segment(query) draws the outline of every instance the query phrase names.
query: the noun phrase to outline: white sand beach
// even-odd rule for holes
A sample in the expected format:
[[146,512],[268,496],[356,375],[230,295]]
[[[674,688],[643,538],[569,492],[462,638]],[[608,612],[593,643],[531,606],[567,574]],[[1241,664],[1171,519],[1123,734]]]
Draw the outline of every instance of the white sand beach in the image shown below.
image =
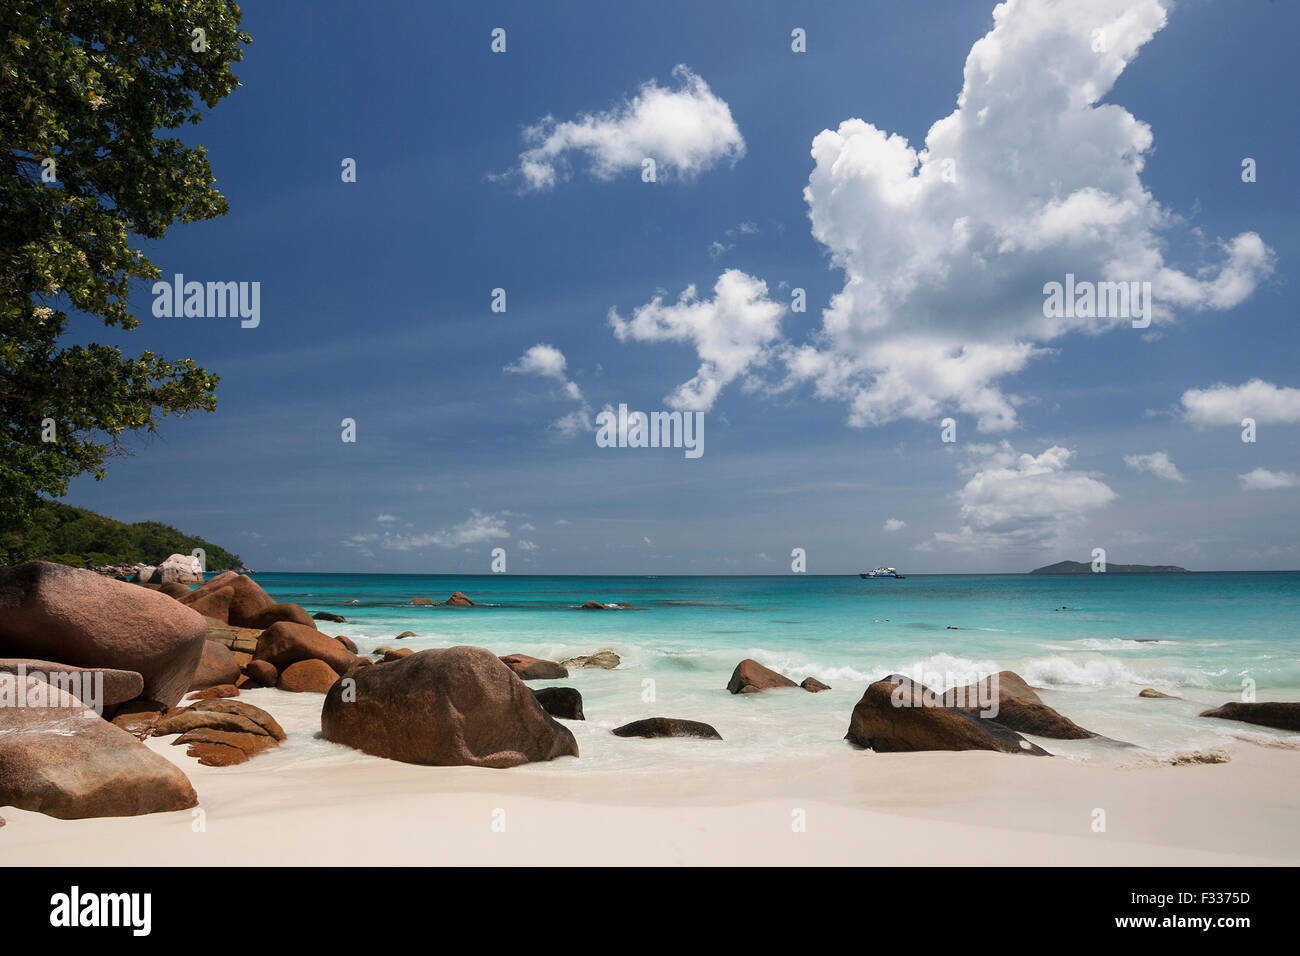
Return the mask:
[[[898,865],[1293,865],[1300,861],[1300,831],[1294,824],[1300,805],[1300,752],[1287,737],[1261,744],[1248,733],[1230,747],[1227,764],[1087,766],[1066,757],[1034,758],[984,752],[879,754],[850,748],[797,758],[676,768],[665,758],[657,770],[611,771],[570,758],[506,770],[424,767],[367,756],[317,738],[320,696],[265,690],[245,695],[277,716],[289,735],[282,748],[227,769],[202,767],[166,739],[151,738],[147,745],[184,768],[199,794],[201,811],[67,821],[6,807],[0,857],[9,866],[72,865],[675,865],[679,864]],[[652,748],[664,757],[689,749],[693,758],[725,743],[689,740],[621,740],[595,723],[572,722],[584,754],[615,746]],[[1105,811],[1105,832],[1093,831],[1097,810]]]

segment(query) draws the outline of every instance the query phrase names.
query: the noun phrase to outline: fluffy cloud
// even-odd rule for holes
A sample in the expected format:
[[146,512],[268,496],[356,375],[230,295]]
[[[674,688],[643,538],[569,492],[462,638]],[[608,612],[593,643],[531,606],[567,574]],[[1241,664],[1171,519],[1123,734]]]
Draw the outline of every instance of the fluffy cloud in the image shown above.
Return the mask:
[[567,378],[567,360],[559,349],[545,343],[539,343],[529,348],[514,362],[504,367],[505,372],[515,374],[532,374],[560,383],[562,397],[579,403],[579,407],[553,422],[550,427],[567,436],[592,431],[590,408],[579,386]]
[[559,122],[549,115],[524,131],[525,142],[531,145],[520,156],[516,171],[527,189],[548,190],[570,175],[569,154],[585,156],[591,175],[605,181],[626,170],[640,170],[644,158],[654,158],[659,181],[668,176],[689,179],[723,161],[733,164],[745,154],[745,143],[727,103],[715,95],[703,79],[681,64],[672,73],[676,88],[661,88],[654,80],[646,81],[632,98],[606,111],[581,115],[576,120]]
[[884,522],[883,531],[889,533],[900,531],[906,527],[906,522],[900,519],[890,518]]
[[1130,468],[1140,473],[1148,473],[1160,478],[1182,483],[1186,480],[1179,471],[1166,452],[1162,451],[1144,455],[1128,455],[1124,457],[1125,464]]
[[1262,468],[1257,468],[1249,472],[1238,476],[1244,490],[1271,490],[1294,487],[1300,484],[1300,476],[1288,472],[1272,471]]
[[[451,548],[482,543],[510,537],[506,521],[503,516],[474,509],[465,520],[449,528],[427,533],[408,535],[385,534],[380,545],[389,550],[407,551],[421,549],[432,546]],[[368,541],[374,536],[367,536]]]
[[608,320],[619,341],[660,342],[683,342],[693,345],[701,362],[694,377],[677,388],[665,401],[673,409],[710,411],[722,388],[751,368],[766,364],[780,335],[780,323],[787,306],[769,298],[766,283],[739,270],[728,269],[716,281],[712,299],[700,299],[695,285],[688,286],[674,304],[665,304],[661,295],[635,309],[630,319],[623,319],[615,309],[609,311]]
[[1220,383],[1205,389],[1188,389],[1181,397],[1184,420],[1197,425],[1239,425],[1244,417],[1254,418],[1258,424],[1280,424],[1300,422],[1300,388],[1280,387],[1256,378],[1236,387]]
[[922,550],[996,550],[1029,551],[1068,544],[1068,536],[1084,524],[1089,513],[1112,502],[1117,496],[1105,483],[1087,473],[1068,468],[1073,450],[1054,445],[1037,456],[1017,453],[1005,442],[974,466],[972,475],[955,496],[961,506],[962,527],[957,533],[937,532]]
[[1019,371],[1050,342],[1072,332],[1099,332],[1131,324],[1128,318],[1044,318],[1044,284],[1072,274],[1085,281],[1151,281],[1155,324],[1172,321],[1176,310],[1229,309],[1245,300],[1273,267],[1273,253],[1254,232],[1206,245],[1186,273],[1165,261],[1166,234],[1181,224],[1152,197],[1140,177],[1154,138],[1149,127],[1120,106],[1100,102],[1138,51],[1167,21],[1161,0],[1010,0],[995,7],[993,29],[969,51],[956,110],[932,125],[921,148],[862,119],[849,119],[815,137],[812,144],[813,170],[804,193],[815,235],[846,279],[823,313],[821,333],[812,343],[786,351],[792,383],[811,382],[818,397],[847,402],[851,424],[865,426],[903,418],[928,420],[956,410],[975,417],[984,432],[1015,427],[1017,398],[1002,391],[998,380]]

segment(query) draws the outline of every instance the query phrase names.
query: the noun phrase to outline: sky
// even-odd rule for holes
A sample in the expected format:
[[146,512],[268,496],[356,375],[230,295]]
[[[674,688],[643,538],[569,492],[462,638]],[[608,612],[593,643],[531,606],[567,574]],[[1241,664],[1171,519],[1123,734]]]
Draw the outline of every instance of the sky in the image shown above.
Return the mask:
[[[98,481],[77,478],[65,500],[126,521],[162,520],[234,551],[255,570],[487,573],[497,547],[513,573],[789,573],[798,548],[808,573],[850,573],[888,563],[903,572],[1017,572],[1064,559],[1173,564],[1199,570],[1300,568],[1300,378],[1288,288],[1298,257],[1296,5],[1269,1],[1152,0],[775,3],[373,4],[257,1],[243,4],[247,46],[236,90],[184,137],[205,146],[230,214],[176,227],[144,248],[166,278],[261,284],[257,326],[220,316],[158,317],[148,283],[133,294],[137,331],[75,326],[73,336],[194,360],[220,377],[217,412],[168,421]],[[701,455],[679,447],[606,447],[601,412],[620,407],[702,420]],[[1048,289],[1069,275],[1078,290],[1123,282],[1133,301],[1053,310]]]

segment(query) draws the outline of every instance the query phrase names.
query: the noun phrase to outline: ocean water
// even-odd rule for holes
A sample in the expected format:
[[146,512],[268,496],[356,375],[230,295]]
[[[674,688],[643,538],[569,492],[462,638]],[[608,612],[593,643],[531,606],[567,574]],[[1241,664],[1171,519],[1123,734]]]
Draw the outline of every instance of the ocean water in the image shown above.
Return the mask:
[[[1249,742],[1289,746],[1300,738],[1266,728],[1198,717],[1199,711],[1240,697],[1251,681],[1258,700],[1300,700],[1300,572],[1149,575],[912,575],[904,579],[863,580],[855,576],[476,576],[262,573],[255,578],[276,599],[346,616],[347,624],[320,623],[324,632],[352,637],[364,654],[408,630],[418,635],[399,644],[416,649],[469,644],[556,660],[609,648],[623,659],[616,671],[574,670],[567,680],[531,683],[575,686],[583,693],[587,722],[575,727],[585,768],[689,768],[696,760],[748,761],[841,751],[852,708],[868,683],[896,671],[942,690],[1005,669],[1017,671],[1056,709],[1109,741],[1036,741],[1052,752],[1079,761],[1140,763],[1191,750],[1221,749]],[[722,732],[724,745],[693,741],[626,741],[607,731],[630,720],[658,715],[705,720]],[[796,690],[734,696],[724,690],[733,667],[748,656],[796,680],[813,675],[834,688],[818,695]],[[411,606],[413,596],[444,600],[459,589],[480,605],[472,608]],[[585,611],[578,606],[590,600],[630,603],[630,609]],[[1182,700],[1139,699],[1143,687],[1152,687]]]

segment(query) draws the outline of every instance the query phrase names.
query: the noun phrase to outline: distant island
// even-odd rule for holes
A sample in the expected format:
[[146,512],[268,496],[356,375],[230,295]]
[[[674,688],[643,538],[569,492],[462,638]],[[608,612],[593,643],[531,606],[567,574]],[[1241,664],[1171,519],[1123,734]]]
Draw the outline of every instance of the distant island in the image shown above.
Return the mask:
[[21,534],[0,532],[0,566],[30,560],[45,560],[77,567],[85,567],[140,563],[156,565],[174,553],[189,554],[197,547],[205,550],[207,570],[237,569],[243,567],[239,556],[201,538],[186,534],[166,524],[151,521],[127,524],[84,509],[45,499],[39,510],[33,525]]
[[[1173,573],[1191,573],[1183,567],[1168,565],[1118,564],[1107,563],[1105,573],[1148,574]],[[1030,574],[1092,574],[1091,563],[1066,560],[1032,570]]]

